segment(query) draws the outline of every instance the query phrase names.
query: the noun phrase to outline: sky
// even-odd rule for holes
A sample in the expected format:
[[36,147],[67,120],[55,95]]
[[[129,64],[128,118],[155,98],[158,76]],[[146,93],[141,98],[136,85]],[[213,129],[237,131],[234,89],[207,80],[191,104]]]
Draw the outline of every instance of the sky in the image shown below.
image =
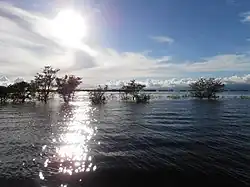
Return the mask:
[[108,84],[113,87],[118,86],[123,82],[134,78],[150,87],[165,87],[169,85],[185,85],[201,77],[213,77],[220,78],[226,83],[250,83],[250,0],[141,0],[15,0],[1,0],[0,8],[0,82],[13,81],[17,79],[31,80],[34,76],[38,72],[46,65],[61,69],[60,75],[73,74],[83,78],[83,87],[92,87],[99,84]]

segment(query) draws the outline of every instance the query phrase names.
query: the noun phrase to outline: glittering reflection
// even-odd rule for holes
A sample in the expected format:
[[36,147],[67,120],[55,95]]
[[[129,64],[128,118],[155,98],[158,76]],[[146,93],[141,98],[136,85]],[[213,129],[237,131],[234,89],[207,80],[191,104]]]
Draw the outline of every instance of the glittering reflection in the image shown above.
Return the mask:
[[[63,106],[62,119],[62,123],[57,125],[60,129],[60,133],[52,134],[51,141],[52,145],[55,149],[52,157],[47,158],[44,162],[44,168],[49,168],[51,164],[52,166],[57,169],[57,173],[68,175],[72,175],[76,173],[85,172],[95,171],[98,167],[93,163],[93,159],[91,153],[91,142],[93,142],[97,129],[93,124],[92,114],[93,110],[89,105],[89,103],[80,102],[78,103],[73,103],[73,105]],[[45,153],[48,146],[44,145],[41,150]],[[39,174],[40,180],[42,175]]]
[[39,172],[39,178],[42,180],[44,180],[44,177],[42,172]]
[[69,120],[68,125],[64,133],[60,135],[59,142],[63,144],[55,150],[60,159],[60,163],[59,172],[62,173],[72,175],[73,173],[86,172],[93,170],[92,158],[90,154],[90,148],[89,143],[95,134],[96,129],[91,125],[91,116],[90,116],[92,108],[87,104],[77,108],[73,111],[70,119]]

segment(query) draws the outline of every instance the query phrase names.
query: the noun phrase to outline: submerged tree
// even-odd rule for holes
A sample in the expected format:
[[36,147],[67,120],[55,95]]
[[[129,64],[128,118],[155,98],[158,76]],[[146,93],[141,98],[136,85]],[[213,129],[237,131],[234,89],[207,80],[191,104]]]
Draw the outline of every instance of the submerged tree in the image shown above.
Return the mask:
[[35,93],[35,91],[33,87],[32,83],[28,83],[23,81],[21,82],[12,84],[14,85],[8,85],[9,98],[15,103],[24,103],[26,99],[32,99]]
[[80,77],[76,77],[72,75],[68,76],[69,75],[65,75],[65,77],[61,78],[56,78],[57,87],[57,91],[59,95],[63,98],[64,102],[69,102],[72,98],[73,100],[74,93],[76,89],[81,83],[81,79]]
[[3,86],[0,86],[0,104],[2,104],[6,102],[8,98],[8,91],[7,87]]
[[131,97],[132,97],[132,100],[136,100],[136,102],[148,102],[150,100],[150,96],[145,94],[139,93],[147,86],[139,83],[136,83],[135,80],[131,80],[127,85],[122,86],[122,88],[121,89],[123,93],[124,91],[124,94],[122,98],[122,99],[127,100]]
[[136,102],[139,103],[145,103],[149,102],[150,98],[150,95],[146,94],[142,93],[144,94],[135,95]]
[[106,102],[105,92],[108,90],[108,86],[106,84],[103,88],[99,85],[100,86],[96,89],[90,92],[89,93],[89,97],[93,105],[94,104],[105,104]]
[[122,86],[121,90],[125,93],[125,98],[128,98],[128,95],[132,96],[133,100],[135,99],[135,96],[139,94],[139,92],[143,90],[146,86],[142,84],[138,83],[135,82],[135,80],[131,80],[127,85]]
[[223,91],[224,85],[220,80],[214,78],[204,79],[206,78],[202,78],[197,81],[191,84],[190,85],[191,90],[191,94],[194,98],[195,97],[202,99],[205,98],[209,99],[213,99],[217,98],[216,93],[221,92]]
[[58,69],[54,69],[50,66],[45,66],[42,72],[43,73],[37,73],[37,76],[36,74],[34,82],[35,84],[36,89],[37,87],[38,100],[42,101],[43,102],[47,103],[48,100],[51,92],[52,90],[55,86],[54,82],[56,78],[56,73],[60,70]]

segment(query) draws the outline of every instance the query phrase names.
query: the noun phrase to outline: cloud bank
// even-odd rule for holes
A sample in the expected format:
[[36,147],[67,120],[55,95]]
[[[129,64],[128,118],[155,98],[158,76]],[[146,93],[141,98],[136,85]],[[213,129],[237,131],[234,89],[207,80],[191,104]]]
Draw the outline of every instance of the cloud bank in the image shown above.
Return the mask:
[[[149,88],[153,89],[168,88],[187,88],[189,85],[197,80],[197,78],[173,78],[171,79],[164,79],[160,80],[154,79],[147,79],[139,81],[137,82],[139,82],[146,85],[148,89]],[[236,76],[236,75],[228,77],[220,77],[217,79],[221,79],[224,84],[228,85],[245,84],[249,84],[250,86],[250,74],[245,74],[247,75],[240,76]],[[107,83],[109,87],[114,88],[120,88],[123,84],[128,82],[129,81],[124,81],[118,80],[120,81],[110,81]]]
[[[148,89],[155,89],[180,88],[184,88],[186,89],[189,85],[197,80],[197,78],[173,78],[171,79],[161,79],[163,80],[155,79],[151,79],[139,80],[138,82],[142,84],[145,84]],[[223,83],[227,85],[231,85],[231,88],[235,87],[232,85],[238,85],[242,84],[242,85],[246,84],[250,85],[250,74],[245,74],[247,75],[240,76],[234,75],[234,76],[218,78],[221,79]],[[109,87],[110,88],[117,89],[122,87],[125,83],[130,82],[127,80],[116,80],[118,81],[112,80],[114,81],[109,81],[105,82]],[[6,86],[13,83],[24,81],[24,79],[22,78],[17,78],[13,81],[11,81],[6,77],[2,76],[4,77],[0,77],[0,86]],[[93,88],[95,86],[86,84],[85,83],[85,87],[89,88]]]

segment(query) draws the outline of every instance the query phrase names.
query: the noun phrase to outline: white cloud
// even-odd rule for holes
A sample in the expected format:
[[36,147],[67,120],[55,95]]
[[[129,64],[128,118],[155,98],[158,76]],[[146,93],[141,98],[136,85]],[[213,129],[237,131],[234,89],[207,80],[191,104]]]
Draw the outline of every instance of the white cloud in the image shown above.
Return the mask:
[[222,79],[224,82],[230,84],[230,83],[233,84],[241,83],[250,84],[250,74],[247,74],[243,76],[239,76],[235,75],[230,77],[226,77]]
[[[213,57],[205,58],[196,62],[189,62],[175,63],[171,56],[166,55],[161,57],[156,57],[150,56],[150,51],[138,52],[119,52],[114,49],[105,48],[96,43],[86,41],[81,45],[80,49],[76,49],[63,46],[50,32],[49,24],[50,20],[43,15],[29,12],[5,3],[0,3],[0,68],[0,74],[5,75],[13,81],[19,76],[27,80],[31,79],[40,69],[46,65],[50,65],[56,68],[60,68],[62,73],[74,74],[83,78],[84,85],[92,85],[101,84],[110,81],[115,85],[118,79],[119,85],[123,80],[138,79],[142,79],[147,80],[147,84],[152,86],[156,85],[181,84],[187,84],[193,79],[182,79],[182,77],[186,77],[195,72],[209,72],[232,71],[243,71],[250,70],[250,56],[246,54],[230,54],[218,55]],[[166,42],[170,43],[175,41],[167,37],[157,38],[154,39],[162,42]],[[179,79],[171,79],[174,77]]]
[[205,58],[203,60],[195,62],[196,63],[189,63],[181,64],[181,67],[191,72],[210,72],[229,71],[244,71],[249,69],[250,67],[250,56],[246,54],[226,54],[222,55],[218,55],[213,57]]
[[173,58],[170,56],[164,56],[156,60],[160,63],[164,63],[168,62]]
[[174,41],[174,39],[167,36],[150,36],[151,39],[157,42],[161,43],[165,43],[172,44]]
[[[146,85],[147,88],[153,88],[157,89],[162,88],[187,88],[189,85],[190,84],[198,80],[196,79],[198,78],[173,78],[169,79],[146,79],[138,82]],[[235,76],[225,77],[220,77],[217,79],[221,79],[223,83],[228,84],[250,84],[250,74],[247,74],[242,76],[233,75]],[[117,80],[119,81],[111,81],[107,83],[110,86],[108,87],[116,88],[120,88],[121,86],[122,85],[128,82],[127,80],[125,81]]]
[[244,18],[240,21],[245,22],[249,22],[250,20],[250,12],[247,12],[243,13],[239,16],[243,17]]

